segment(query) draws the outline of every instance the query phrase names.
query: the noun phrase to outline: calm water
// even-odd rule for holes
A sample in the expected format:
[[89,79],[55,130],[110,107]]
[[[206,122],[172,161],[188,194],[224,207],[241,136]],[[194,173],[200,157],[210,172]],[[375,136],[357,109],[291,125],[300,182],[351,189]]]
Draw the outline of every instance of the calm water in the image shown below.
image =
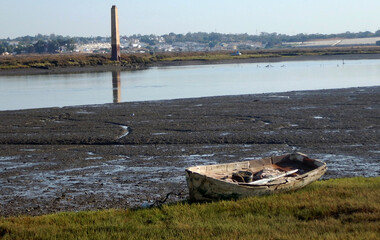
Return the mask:
[[154,68],[141,71],[128,72],[46,75],[0,77],[0,110],[8,110],[79,105],[151,100],[185,98],[211,96],[248,94],[289,91],[294,90],[307,90],[341,88],[380,85],[380,60],[367,60],[341,61],[314,61],[247,64],[233,64]]

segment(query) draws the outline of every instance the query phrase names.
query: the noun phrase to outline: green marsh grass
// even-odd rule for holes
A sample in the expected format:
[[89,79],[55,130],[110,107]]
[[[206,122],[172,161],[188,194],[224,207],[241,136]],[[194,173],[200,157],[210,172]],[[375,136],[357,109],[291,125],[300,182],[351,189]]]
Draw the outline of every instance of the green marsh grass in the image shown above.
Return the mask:
[[269,196],[247,198],[236,201],[225,201],[209,203],[197,203],[191,204],[183,202],[172,205],[165,205],[159,208],[145,209],[108,210],[87,212],[72,212],[33,217],[27,216],[0,218],[0,239],[149,239],[293,239],[380,239],[380,177],[375,178],[357,178],[335,179],[316,182],[301,190],[294,192]]

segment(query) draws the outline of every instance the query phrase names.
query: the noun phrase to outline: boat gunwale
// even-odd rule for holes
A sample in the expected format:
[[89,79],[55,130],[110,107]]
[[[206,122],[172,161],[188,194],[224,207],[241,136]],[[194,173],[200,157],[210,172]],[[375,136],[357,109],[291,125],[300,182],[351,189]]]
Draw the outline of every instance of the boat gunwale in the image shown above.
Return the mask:
[[[227,166],[231,165],[232,166],[238,164],[248,164],[253,161],[271,160],[271,164],[262,165],[262,170],[265,166],[272,165],[276,165],[273,162],[274,158],[279,162],[287,157],[294,155],[300,155],[305,159],[313,161],[313,164],[317,167],[313,169],[302,174],[297,175],[294,177],[284,177],[280,179],[286,179],[291,178],[297,181],[307,178],[315,173],[324,172],[328,169],[326,163],[318,159],[311,159],[306,155],[302,153],[298,153],[294,153],[277,156],[273,156],[259,159],[254,159],[246,161],[238,162],[226,163],[216,164],[202,165],[198,165],[186,168],[187,176],[188,178],[191,175],[196,174],[205,178],[215,180],[224,184],[230,184],[235,185],[241,187],[249,188],[253,188],[268,187],[281,184],[290,184],[290,182],[280,183],[275,183],[271,182],[266,184],[258,185],[250,185],[246,183],[232,182],[226,181],[222,179],[210,176],[211,175],[204,174],[199,171],[196,171],[196,169],[203,168],[219,166]],[[233,169],[237,171],[243,169],[243,168],[239,169]],[[251,168],[244,168],[249,169]]]

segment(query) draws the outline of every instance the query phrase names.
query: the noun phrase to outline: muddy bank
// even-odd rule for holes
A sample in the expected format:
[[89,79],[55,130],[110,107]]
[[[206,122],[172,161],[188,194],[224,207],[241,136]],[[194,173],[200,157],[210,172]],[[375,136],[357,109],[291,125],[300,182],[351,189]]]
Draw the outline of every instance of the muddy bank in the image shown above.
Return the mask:
[[169,203],[187,199],[187,189],[184,169],[193,165],[232,162],[287,152],[300,151],[327,162],[329,169],[324,178],[331,178],[361,176],[371,177],[380,175],[380,87],[344,89],[233,96],[99,105],[0,112],[0,215],[5,216],[23,214],[35,215],[63,211],[111,208],[124,208],[140,206],[144,201],[153,201],[164,197],[171,192],[176,193],[169,197]]
[[113,65],[93,66],[86,66],[78,67],[80,66],[66,67],[55,67],[49,68],[43,69],[45,68],[22,68],[18,69],[0,70],[0,76],[6,76],[29,75],[53,74],[72,74],[87,73],[104,72],[121,71],[125,71],[142,70],[147,68],[147,66],[143,64],[138,64],[140,65],[122,66]]
[[328,55],[323,55],[309,56],[305,55],[301,56],[271,57],[245,58],[218,60],[194,60],[188,61],[184,60],[178,61],[160,61],[144,63],[135,63],[131,65],[124,66],[118,65],[109,65],[87,66],[57,67],[45,68],[26,68],[3,70],[5,69],[0,69],[0,76],[25,75],[52,74],[65,74],[82,73],[99,72],[122,71],[129,71],[146,69],[150,67],[186,66],[189,65],[235,64],[242,63],[255,63],[276,62],[299,61],[335,60],[348,60],[371,59],[380,59],[380,54],[332,54]]
[[208,65],[217,64],[228,64],[251,63],[271,63],[278,62],[301,61],[314,61],[337,60],[352,60],[375,59],[380,59],[380,54],[338,54],[334,55],[319,55],[309,56],[305,55],[301,56],[275,57],[246,58],[246,59],[242,58],[221,60],[210,60],[204,61],[200,60],[184,61],[172,61],[168,62],[168,61],[157,62],[147,65],[150,66],[158,67],[173,66],[199,65],[203,65],[210,64]]

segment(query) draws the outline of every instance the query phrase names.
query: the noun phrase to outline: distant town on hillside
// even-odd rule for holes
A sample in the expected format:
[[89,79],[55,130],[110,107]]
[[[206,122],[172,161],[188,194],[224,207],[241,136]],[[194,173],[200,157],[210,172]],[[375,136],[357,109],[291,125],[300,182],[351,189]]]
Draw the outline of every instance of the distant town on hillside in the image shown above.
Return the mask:
[[[159,36],[155,35],[143,35],[121,36],[121,50],[125,53],[145,53],[166,52],[207,51],[221,51],[225,50],[238,51],[267,48],[285,48],[326,47],[355,46],[363,46],[380,45],[380,30],[373,32],[368,31],[356,33],[349,32],[337,34],[304,34],[290,35],[264,32],[258,35],[240,34],[204,33],[204,32],[181,34],[171,33]],[[35,36],[29,36],[19,37],[12,39],[0,39],[0,55],[7,55],[24,54],[35,53],[109,53],[111,48],[110,37],[76,37],[62,36],[53,34],[49,35],[43,35],[39,34]]]

